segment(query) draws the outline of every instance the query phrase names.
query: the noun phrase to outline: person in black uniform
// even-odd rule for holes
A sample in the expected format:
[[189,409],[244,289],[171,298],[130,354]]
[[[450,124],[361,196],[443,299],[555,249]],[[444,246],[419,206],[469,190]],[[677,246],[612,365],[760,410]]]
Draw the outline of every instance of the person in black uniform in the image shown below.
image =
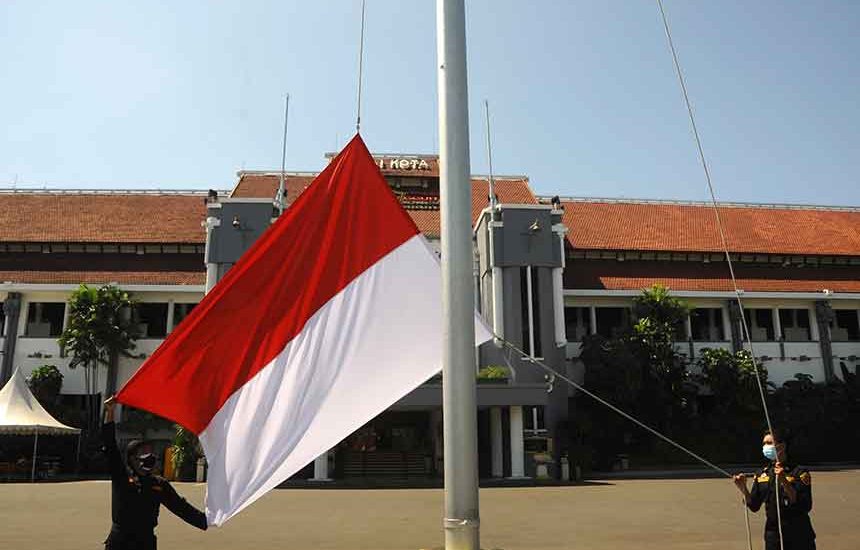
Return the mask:
[[154,531],[157,524],[160,505],[164,505],[173,513],[188,523],[202,530],[206,530],[208,526],[205,514],[180,497],[166,479],[152,474],[156,461],[150,445],[142,441],[134,441],[129,444],[124,459],[117,447],[114,418],[115,401],[112,397],[105,402],[105,419],[102,430],[103,445],[107,455],[111,477],[111,491],[112,525],[110,533],[104,543],[106,550],[156,550],[157,543]]
[[[784,544],[784,550],[815,550],[815,535],[809,516],[812,506],[811,476],[807,470],[791,465],[788,461],[786,437],[775,430],[776,434],[766,433],[763,440],[763,453],[769,462],[755,477],[751,492],[748,488],[745,474],[734,475],[734,482],[743,495],[747,506],[752,512],[757,512],[763,503],[766,503],[766,520],[764,536],[766,550],[780,550],[779,529],[776,505],[778,493]],[[775,486],[779,482],[778,492]]]

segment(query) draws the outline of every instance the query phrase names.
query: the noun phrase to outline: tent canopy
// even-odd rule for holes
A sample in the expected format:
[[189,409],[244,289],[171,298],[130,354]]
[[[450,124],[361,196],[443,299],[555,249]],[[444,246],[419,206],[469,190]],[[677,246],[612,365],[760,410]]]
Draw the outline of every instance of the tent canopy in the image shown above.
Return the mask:
[[52,435],[75,434],[80,433],[80,429],[65,425],[57,420],[46,411],[32,394],[21,371],[17,370],[0,392],[0,434],[9,435],[24,435],[45,434]]

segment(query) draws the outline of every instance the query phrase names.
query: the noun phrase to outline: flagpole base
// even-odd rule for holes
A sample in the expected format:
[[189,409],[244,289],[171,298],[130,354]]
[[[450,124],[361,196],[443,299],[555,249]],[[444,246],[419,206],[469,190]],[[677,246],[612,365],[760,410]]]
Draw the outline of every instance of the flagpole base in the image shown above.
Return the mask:
[[445,550],[472,550],[479,548],[479,529],[480,523],[479,519],[444,518],[443,523],[445,534]]

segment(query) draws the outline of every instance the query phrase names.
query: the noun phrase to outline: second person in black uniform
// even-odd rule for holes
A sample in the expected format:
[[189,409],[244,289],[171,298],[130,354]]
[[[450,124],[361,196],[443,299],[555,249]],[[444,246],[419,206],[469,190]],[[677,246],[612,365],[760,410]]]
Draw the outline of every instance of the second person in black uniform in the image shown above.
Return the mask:
[[[766,520],[764,536],[766,550],[780,550],[778,517],[776,508],[778,494],[784,541],[784,550],[815,550],[815,535],[809,516],[812,506],[811,476],[807,470],[792,465],[788,462],[787,441],[777,430],[776,434],[766,433],[763,440],[763,453],[769,462],[755,477],[751,491],[747,486],[746,476],[742,473],[734,477],[735,484],[744,496],[746,504],[751,511],[757,512],[763,503],[766,503]],[[778,492],[775,483],[779,483]]]
[[173,513],[188,523],[202,530],[208,529],[205,514],[180,497],[166,479],[151,474],[156,462],[151,446],[144,442],[138,441],[129,444],[124,458],[117,447],[114,420],[115,400],[111,398],[105,402],[105,421],[102,431],[103,442],[107,455],[111,477],[111,495],[112,527],[105,544],[105,550],[156,550],[157,544],[155,533],[160,505],[164,505]]

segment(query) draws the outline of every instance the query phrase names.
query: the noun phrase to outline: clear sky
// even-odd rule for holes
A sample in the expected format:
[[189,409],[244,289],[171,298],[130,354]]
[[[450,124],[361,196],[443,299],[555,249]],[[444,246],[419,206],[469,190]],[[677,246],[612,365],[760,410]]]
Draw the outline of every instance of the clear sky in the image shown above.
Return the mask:
[[[280,167],[283,95],[291,93],[287,167],[291,170],[318,170],[324,165],[323,154],[343,145],[354,129],[360,0],[286,0],[98,2],[21,2],[0,2],[0,186],[96,187],[230,188],[239,169],[270,169]],[[495,172],[528,175],[536,192],[550,194],[699,200],[708,196],[654,0],[561,0],[555,1],[469,0],[467,4],[473,173],[486,172],[482,100],[491,101]],[[665,0],[720,200],[860,205],[860,1],[712,1]],[[437,153],[434,0],[368,0],[362,135],[374,152]]]

